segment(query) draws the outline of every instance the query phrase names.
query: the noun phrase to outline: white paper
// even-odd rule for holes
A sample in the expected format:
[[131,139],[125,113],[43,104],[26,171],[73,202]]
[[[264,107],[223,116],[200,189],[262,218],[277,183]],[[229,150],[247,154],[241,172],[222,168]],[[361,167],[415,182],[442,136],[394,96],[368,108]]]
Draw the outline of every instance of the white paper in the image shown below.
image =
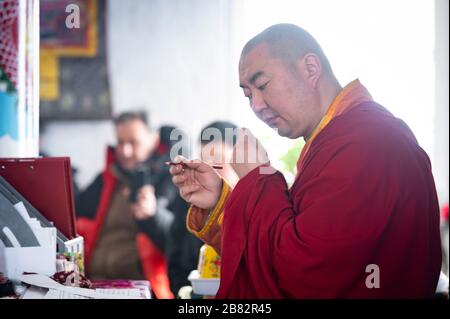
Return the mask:
[[38,274],[30,274],[28,275],[23,275],[19,276],[19,280],[26,283],[39,287],[53,289],[63,291],[69,294],[74,294],[86,297],[97,299],[141,299],[135,296],[117,295],[113,294],[98,292],[92,289],[65,286],[60,284],[47,276],[42,275]]
[[34,286],[30,286],[30,287],[26,289],[26,290],[22,296],[21,299],[42,299],[46,296],[48,289]]

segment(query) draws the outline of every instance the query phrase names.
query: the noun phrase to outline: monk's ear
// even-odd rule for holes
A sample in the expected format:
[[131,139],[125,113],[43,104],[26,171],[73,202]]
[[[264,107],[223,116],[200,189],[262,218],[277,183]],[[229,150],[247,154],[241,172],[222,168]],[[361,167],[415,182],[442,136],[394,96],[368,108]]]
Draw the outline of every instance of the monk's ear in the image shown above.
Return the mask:
[[305,78],[312,87],[315,88],[322,72],[322,68],[320,60],[318,56],[312,53],[308,53],[302,58],[303,64],[303,70]]

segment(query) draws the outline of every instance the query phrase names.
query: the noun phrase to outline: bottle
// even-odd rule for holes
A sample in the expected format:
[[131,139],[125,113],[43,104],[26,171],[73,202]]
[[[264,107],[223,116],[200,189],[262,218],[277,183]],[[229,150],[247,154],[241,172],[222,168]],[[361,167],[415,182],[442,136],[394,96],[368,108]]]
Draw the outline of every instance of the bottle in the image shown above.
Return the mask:
[[209,278],[220,278],[220,257],[212,247],[204,243],[200,250],[198,267],[199,277],[204,279]]

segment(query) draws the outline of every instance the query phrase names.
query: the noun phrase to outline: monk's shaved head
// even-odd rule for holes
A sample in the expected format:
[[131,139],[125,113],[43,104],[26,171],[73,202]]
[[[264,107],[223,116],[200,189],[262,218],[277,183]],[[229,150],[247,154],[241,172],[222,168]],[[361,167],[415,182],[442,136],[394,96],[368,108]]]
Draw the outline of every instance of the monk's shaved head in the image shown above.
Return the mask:
[[264,43],[268,45],[271,54],[275,57],[289,64],[294,63],[308,53],[312,53],[318,56],[322,65],[323,70],[327,73],[333,73],[329,62],[318,42],[305,30],[293,24],[276,24],[266,29],[251,39],[244,47],[241,55],[241,59],[257,46]]

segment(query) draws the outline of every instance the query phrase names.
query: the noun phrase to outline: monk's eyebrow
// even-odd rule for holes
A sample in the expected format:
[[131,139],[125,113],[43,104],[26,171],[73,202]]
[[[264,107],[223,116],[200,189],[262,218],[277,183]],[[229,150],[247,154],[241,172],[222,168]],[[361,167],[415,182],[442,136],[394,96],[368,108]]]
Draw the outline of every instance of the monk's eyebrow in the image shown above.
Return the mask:
[[264,74],[264,72],[263,71],[259,71],[255,73],[250,79],[250,83],[253,84],[255,83],[258,78]]

